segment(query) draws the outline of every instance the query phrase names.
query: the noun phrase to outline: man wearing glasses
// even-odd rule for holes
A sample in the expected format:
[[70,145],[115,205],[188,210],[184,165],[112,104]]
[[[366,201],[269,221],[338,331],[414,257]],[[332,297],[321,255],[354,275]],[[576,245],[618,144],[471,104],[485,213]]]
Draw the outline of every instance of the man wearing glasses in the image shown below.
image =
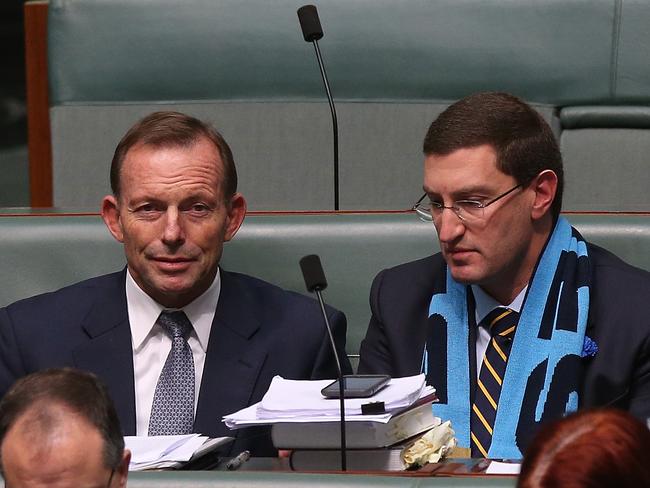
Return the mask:
[[628,265],[604,249],[587,243],[560,213],[563,185],[562,157],[550,127],[536,111],[516,97],[502,93],[483,93],[470,96],[450,106],[432,123],[424,140],[424,195],[413,208],[419,215],[434,224],[442,251],[437,255],[380,272],[374,281],[370,301],[373,316],[361,347],[359,373],[383,373],[398,377],[423,372],[436,390],[441,403],[434,406],[434,414],[451,421],[460,445],[471,449],[472,457],[520,458],[532,435],[542,423],[583,407],[616,406],[643,418],[650,416],[650,321],[647,304],[650,293],[650,274]]

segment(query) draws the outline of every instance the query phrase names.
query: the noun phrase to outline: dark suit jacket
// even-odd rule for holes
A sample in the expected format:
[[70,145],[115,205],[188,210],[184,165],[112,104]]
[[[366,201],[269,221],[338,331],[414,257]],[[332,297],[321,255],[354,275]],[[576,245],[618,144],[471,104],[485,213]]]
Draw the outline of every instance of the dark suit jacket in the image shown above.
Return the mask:
[[[211,436],[237,435],[237,439],[229,452],[234,454],[248,448],[256,455],[274,454],[267,428],[256,428],[230,432],[221,421],[221,417],[261,400],[275,374],[294,379],[323,379],[337,377],[336,367],[319,307],[316,301],[296,293],[286,291],[256,278],[221,270],[221,292],[210,335],[195,418],[194,431]],[[120,272],[91,279],[60,290],[20,301],[0,310],[0,396],[4,394],[17,378],[43,368],[71,366],[96,373],[106,384],[114,401],[125,435],[134,435],[136,430],[134,380],[131,338],[125,291],[125,270]],[[344,368],[351,371],[345,352],[346,320],[341,312],[329,308],[328,313]]]
[[[627,410],[644,420],[650,416],[650,273],[630,266],[609,252],[594,245],[588,245],[588,251],[592,267],[592,279],[588,322],[586,334],[597,343],[599,349],[595,357],[582,358],[583,374],[580,398],[581,407],[614,406]],[[374,280],[370,299],[372,315],[367,334],[361,345],[359,373],[389,374],[395,377],[417,374],[421,370],[423,350],[427,335],[428,308],[434,288],[440,289],[440,281],[445,279],[444,261],[440,253],[430,257],[382,271]],[[475,358],[475,336],[470,332],[469,358]],[[476,365],[471,364],[470,374],[475,388]]]

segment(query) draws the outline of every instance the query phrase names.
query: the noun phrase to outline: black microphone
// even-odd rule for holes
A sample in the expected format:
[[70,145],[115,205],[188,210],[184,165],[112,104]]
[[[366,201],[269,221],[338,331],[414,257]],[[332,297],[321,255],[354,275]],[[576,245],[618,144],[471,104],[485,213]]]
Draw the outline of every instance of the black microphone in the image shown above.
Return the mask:
[[306,255],[299,262],[305,282],[307,290],[316,294],[326,326],[337,367],[339,388],[341,440],[341,470],[346,472],[346,437],[345,422],[344,381],[339,358],[331,328],[326,311],[321,291],[327,287],[327,283],[321,263],[318,255]]
[[316,7],[313,5],[306,5],[299,8],[297,12],[305,41],[310,42],[321,39],[323,37],[323,33]]
[[327,283],[322,266],[318,255],[307,255],[300,260],[300,265],[307,289],[309,292],[322,291],[327,288]]
[[299,8],[297,12],[303,35],[305,41],[313,43],[319,67],[323,81],[332,117],[333,131],[334,163],[334,210],[339,211],[339,161],[338,138],[338,125],[336,112],[327,76],[317,41],[323,37],[323,32],[315,5],[306,5]]

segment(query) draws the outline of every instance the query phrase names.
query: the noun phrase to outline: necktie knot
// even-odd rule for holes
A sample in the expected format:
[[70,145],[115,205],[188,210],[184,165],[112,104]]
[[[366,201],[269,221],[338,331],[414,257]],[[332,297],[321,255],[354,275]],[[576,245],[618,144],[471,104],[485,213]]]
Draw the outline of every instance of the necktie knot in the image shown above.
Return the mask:
[[168,336],[173,339],[180,338],[187,340],[192,330],[192,325],[186,315],[183,311],[163,311],[158,318],[158,322]]
[[493,310],[484,318],[482,322],[489,331],[491,336],[512,337],[519,319],[519,313],[511,309],[504,307],[498,307]]

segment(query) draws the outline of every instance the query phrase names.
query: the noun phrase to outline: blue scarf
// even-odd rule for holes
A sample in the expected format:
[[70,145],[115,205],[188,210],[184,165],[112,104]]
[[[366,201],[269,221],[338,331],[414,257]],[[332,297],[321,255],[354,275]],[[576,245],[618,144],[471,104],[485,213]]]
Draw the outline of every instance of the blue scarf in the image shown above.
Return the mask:
[[[560,217],[539,261],[522,309],[508,362],[495,421],[493,438],[488,454],[490,458],[521,458],[523,449],[539,424],[577,410],[581,368],[580,358],[583,347],[588,316],[590,271],[586,243],[580,235],[564,218]],[[469,447],[470,429],[469,325],[467,300],[468,286],[454,281],[447,269],[446,290],[433,296],[430,303],[429,318],[438,324],[432,332],[425,348],[423,368],[429,378],[433,373],[429,368],[446,367],[446,403],[434,404],[434,414],[451,421],[460,446]],[[444,351],[446,340],[446,358],[432,356]]]

